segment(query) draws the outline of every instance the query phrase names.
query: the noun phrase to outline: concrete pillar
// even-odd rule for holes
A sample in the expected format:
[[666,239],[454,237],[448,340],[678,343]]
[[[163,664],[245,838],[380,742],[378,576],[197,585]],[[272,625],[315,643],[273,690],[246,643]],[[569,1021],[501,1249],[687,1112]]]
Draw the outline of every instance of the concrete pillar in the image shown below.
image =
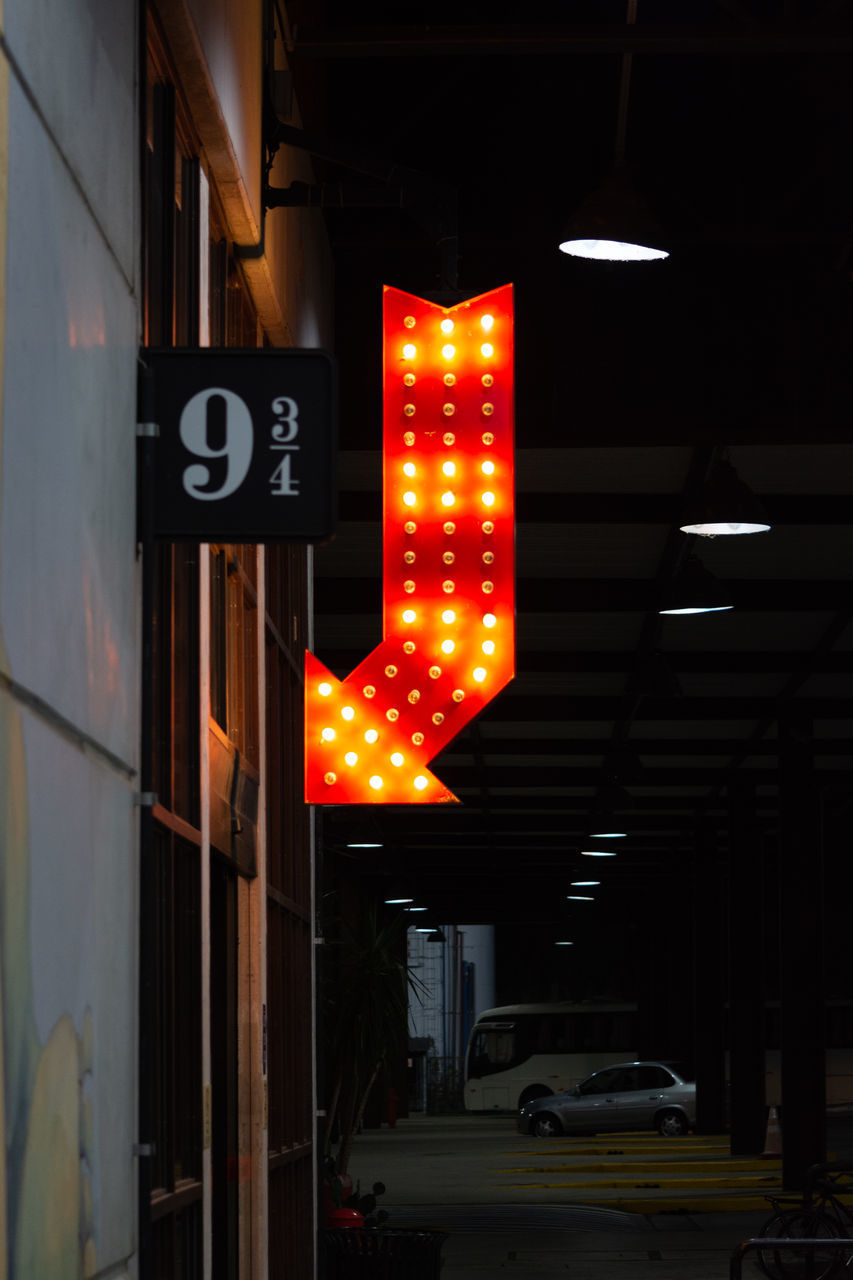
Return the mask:
[[826,1114],[823,952],[823,866],[818,793],[814,776],[810,722],[790,705],[779,718],[779,770],[780,794],[779,870],[783,1178],[786,1189],[801,1189],[808,1166],[826,1160]]
[[735,779],[730,788],[729,937],[729,1100],[732,1155],[760,1154],[764,1149],[766,1135],[765,1082],[764,867],[764,847],[756,813],[755,786],[744,776]]
[[714,833],[704,826],[697,831],[693,874],[694,934],[694,1060],[697,1090],[697,1132],[702,1133],[722,1133],[725,1125],[724,1004],[726,989],[725,905],[726,895],[726,868],[717,851]]

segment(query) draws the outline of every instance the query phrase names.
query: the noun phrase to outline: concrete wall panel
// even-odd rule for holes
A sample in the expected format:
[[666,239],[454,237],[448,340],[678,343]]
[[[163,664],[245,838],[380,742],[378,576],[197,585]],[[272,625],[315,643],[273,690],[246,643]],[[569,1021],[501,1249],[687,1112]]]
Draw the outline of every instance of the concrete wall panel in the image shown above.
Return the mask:
[[[129,0],[4,0],[4,34],[13,66],[42,117],[45,127],[81,188],[128,280],[135,281],[139,225],[136,178],[138,167],[136,90],[138,45],[136,2]],[[33,202],[45,198],[45,187],[40,184],[29,192]]]
[[[8,975],[19,999],[30,1000],[36,1043],[29,1095],[19,1099],[20,1114],[28,1114],[23,1154],[16,1250],[21,1275],[46,1274],[34,1265],[45,1236],[57,1230],[53,1206],[67,1202],[86,1256],[102,1265],[119,1263],[133,1252],[135,1235],[134,1184],[135,1108],[127,1103],[136,1095],[136,813],[128,781],[63,740],[39,719],[24,714],[23,733],[27,787],[27,830],[29,962]],[[55,1122],[57,1109],[80,1144],[78,1158],[58,1165],[45,1159],[55,1138],[43,1131]]]
[[11,80],[6,344],[3,407],[3,463],[0,496],[0,625],[7,649],[9,675],[124,761],[135,762],[138,748],[138,568],[135,557],[135,397],[137,320],[135,302],[86,205],[18,84]]

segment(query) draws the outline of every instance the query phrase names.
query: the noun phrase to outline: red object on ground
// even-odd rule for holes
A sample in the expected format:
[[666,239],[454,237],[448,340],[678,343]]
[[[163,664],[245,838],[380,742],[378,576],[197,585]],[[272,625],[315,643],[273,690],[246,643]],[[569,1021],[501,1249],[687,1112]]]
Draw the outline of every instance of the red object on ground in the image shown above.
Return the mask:
[[364,1216],[357,1210],[350,1208],[336,1208],[327,1214],[327,1226],[334,1228],[358,1228],[364,1226]]

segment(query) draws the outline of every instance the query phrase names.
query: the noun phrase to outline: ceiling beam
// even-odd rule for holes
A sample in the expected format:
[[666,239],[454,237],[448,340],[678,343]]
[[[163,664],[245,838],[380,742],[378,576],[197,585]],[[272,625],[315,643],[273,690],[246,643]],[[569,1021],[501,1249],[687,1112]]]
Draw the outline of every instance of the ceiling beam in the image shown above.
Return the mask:
[[[666,651],[662,656],[666,664],[674,674],[712,673],[733,674],[789,674],[807,664],[811,674],[847,674],[853,669],[853,655],[848,651],[831,652],[817,656],[805,651],[749,651],[720,649],[716,651]],[[565,649],[533,650],[519,649],[517,657],[517,675],[530,673],[559,675],[570,673],[624,673],[631,670],[635,661],[635,651],[613,650],[582,651]],[[322,658],[325,663],[336,670],[351,671],[364,658],[364,653],[354,648],[323,648]]]
[[[488,765],[487,774],[490,788],[532,785],[546,786],[562,783],[566,785],[596,787],[602,780],[601,766],[584,767],[526,761],[523,757],[511,765]],[[628,787],[699,788],[717,786],[724,782],[729,769],[724,765],[716,769],[705,764],[692,765],[685,763],[678,766],[644,767],[619,778],[621,784]],[[472,763],[450,763],[437,760],[431,767],[451,789],[476,785],[481,770]],[[778,781],[778,770],[752,768],[738,773],[756,786],[775,787]],[[813,771],[821,780],[831,783],[853,782],[853,774],[850,770],[824,769]]]
[[299,28],[291,56],[332,59],[519,56],[539,57],[635,54],[676,55],[724,55],[841,54],[853,51],[853,33],[849,22],[839,21],[816,29],[814,25],[745,23],[728,27],[673,25],[575,25],[561,24],[385,26],[373,25]]
[[[612,721],[620,717],[623,699],[616,697],[577,696],[558,695],[532,696],[514,693],[512,684],[482,711],[482,720],[493,722]],[[772,697],[719,697],[709,696],[672,699],[642,698],[633,720],[675,722],[689,720],[751,720],[777,716],[779,701]],[[853,718],[853,699],[828,698],[797,698],[794,703],[805,718],[834,720]],[[787,707],[795,701],[787,699],[782,705]]]
[[[570,527],[575,524],[645,524],[670,526],[677,523],[681,509],[681,494],[571,492],[571,450],[567,448],[565,464],[565,491],[533,492],[520,489],[516,492],[515,512],[517,525],[551,523]],[[823,527],[830,525],[848,525],[851,520],[851,494],[759,494],[772,524],[779,526],[813,525]],[[376,489],[362,490],[342,488],[339,494],[339,517],[342,522],[363,522],[380,524],[382,519],[381,482],[382,470],[381,455],[376,453]],[[800,442],[803,429],[800,424]]]
[[[770,737],[754,743],[749,739],[678,737],[630,738],[625,745],[634,756],[725,757],[738,754],[748,747],[750,755],[775,757],[780,751],[778,740]],[[531,738],[519,739],[509,735],[505,737],[487,737],[483,744],[485,757],[539,755],[562,767],[571,767],[559,763],[576,757],[608,756],[608,738],[573,739],[569,737]],[[814,741],[814,753],[823,756],[853,756],[853,738],[828,738]],[[450,745],[442,759],[451,764],[457,752],[464,752],[464,744],[457,741]]]
[[[646,612],[656,603],[657,582],[653,579],[600,578],[541,578],[523,577],[518,581],[516,600],[519,613]],[[853,598],[853,586],[849,580],[780,579],[729,579],[725,584],[735,608],[747,612],[791,612],[818,611],[835,612],[849,607]],[[362,614],[381,613],[381,580],[377,577],[324,577],[321,572],[315,580],[315,612],[322,637],[322,615]]]

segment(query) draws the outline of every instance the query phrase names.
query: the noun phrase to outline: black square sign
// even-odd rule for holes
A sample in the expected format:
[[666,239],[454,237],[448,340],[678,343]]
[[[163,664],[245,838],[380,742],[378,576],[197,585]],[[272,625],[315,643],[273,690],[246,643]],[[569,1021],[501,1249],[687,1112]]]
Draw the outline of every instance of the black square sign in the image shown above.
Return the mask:
[[310,543],[325,541],[333,532],[336,516],[337,371],[333,356],[320,349],[206,349],[198,350],[150,349],[143,351],[139,409],[144,431],[151,433],[154,462],[154,536],[163,540]]

